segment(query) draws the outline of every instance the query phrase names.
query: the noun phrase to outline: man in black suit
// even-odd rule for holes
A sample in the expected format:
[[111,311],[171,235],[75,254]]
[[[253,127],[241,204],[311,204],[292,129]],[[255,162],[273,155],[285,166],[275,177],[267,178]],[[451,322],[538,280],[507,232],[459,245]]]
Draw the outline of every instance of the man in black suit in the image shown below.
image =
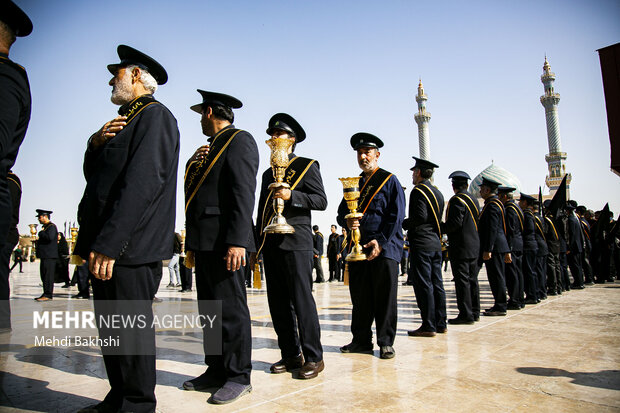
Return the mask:
[[344,276],[346,265],[345,259],[348,253],[347,233],[347,229],[343,226],[341,235],[339,235],[338,240],[339,248],[337,257],[338,265],[338,281],[344,281]]
[[449,200],[446,213],[446,221],[442,229],[448,236],[448,253],[456,288],[457,305],[459,312],[456,318],[447,321],[451,324],[471,324],[479,320],[480,310],[480,300],[478,278],[479,269],[478,260],[480,252],[480,244],[478,232],[479,206],[477,199],[467,192],[469,176],[465,171],[454,171],[449,177],[452,181],[452,187],[455,195]]
[[40,260],[40,275],[43,286],[43,295],[34,299],[38,301],[47,301],[53,298],[54,281],[57,263],[59,255],[58,252],[58,231],[56,225],[50,221],[50,217],[52,211],[37,209],[37,217],[42,227],[38,235],[38,239],[36,245],[36,252],[37,256]]
[[548,248],[548,252],[546,261],[547,281],[547,295],[553,296],[561,294],[560,277],[560,266],[559,262],[560,258],[560,240],[558,231],[553,214],[553,212],[547,209],[551,201],[547,199],[544,203],[545,213],[544,220],[546,224],[545,229],[545,236]]
[[511,262],[510,249],[506,240],[505,210],[497,195],[497,190],[501,183],[484,177],[480,186],[480,195],[485,201],[480,217],[478,229],[480,240],[480,257],[479,264],[484,262],[489,282],[494,299],[494,306],[484,311],[483,316],[506,316],[507,305],[504,263]]
[[381,359],[391,359],[395,357],[395,351],[393,347],[397,325],[397,299],[398,267],[403,247],[402,223],[405,215],[405,198],[403,188],[395,175],[379,167],[380,149],[384,144],[377,136],[363,132],[353,134],[350,140],[351,147],[356,151],[358,164],[362,171],[359,187],[360,193],[358,204],[358,211],[364,214],[362,218],[345,218],[350,213],[346,201],[343,197],[338,208],[337,222],[343,227],[347,226],[350,231],[360,229],[360,246],[364,248],[365,260],[348,262],[349,274],[349,289],[353,306],[352,312],[351,329],[353,337],[352,342],[339,348],[342,353],[373,353],[372,326],[374,320]]
[[523,242],[522,235],[524,220],[523,212],[519,206],[513,198],[513,192],[516,188],[501,185],[498,189],[498,197],[504,206],[506,217],[506,237],[511,253],[512,262],[505,264],[505,270],[506,284],[509,298],[507,308],[511,310],[521,310],[524,300],[524,284],[522,268],[523,246]]
[[567,255],[568,263],[573,280],[571,288],[576,289],[583,289],[585,288],[583,276],[582,263],[583,245],[584,245],[581,225],[578,219],[574,214],[577,204],[574,200],[569,200],[565,206],[565,210],[567,215]]
[[536,304],[538,301],[537,295],[538,287],[538,272],[537,263],[538,243],[536,239],[536,219],[533,211],[533,207],[536,202],[535,198],[526,194],[520,193],[519,205],[523,211],[524,215],[524,225],[522,233],[524,253],[522,267],[523,272],[525,297],[524,304]]
[[331,232],[328,238],[327,255],[328,260],[329,264],[329,277],[328,282],[338,281],[338,261],[337,257],[339,252],[339,248],[340,246],[338,242],[339,235],[337,232],[337,225],[331,225]]
[[[272,373],[282,373],[300,368],[298,375],[299,379],[310,379],[316,377],[324,368],[323,351],[320,339],[320,328],[316,306],[312,293],[312,277],[313,255],[315,266],[323,251],[323,237],[318,231],[318,226],[313,227],[315,234],[313,238],[310,228],[312,210],[326,210],[327,202],[318,163],[314,160],[296,156],[293,152],[296,145],[305,140],[306,134],[300,124],[290,115],[280,112],[270,119],[267,135],[295,140],[288,153],[289,163],[285,176],[286,182],[291,188],[268,188],[274,181],[272,169],[268,168],[263,174],[259,202],[257,223],[263,256],[266,276],[268,301],[273,323],[277,336],[282,358],[269,368]],[[284,202],[283,214],[288,224],[294,228],[294,233],[283,234],[271,233],[267,234],[263,231],[273,215],[272,203],[274,198],[281,198]],[[319,273],[322,279],[322,270],[316,274],[318,283]]]
[[549,252],[546,237],[546,222],[541,218],[539,208],[539,203],[535,200],[533,207],[536,230],[535,231],[535,236],[537,244],[536,265],[536,273],[537,277],[536,284],[537,289],[536,296],[538,302],[547,298],[547,256]]
[[108,122],[90,137],[84,160],[84,172],[87,184],[77,212],[80,231],[74,254],[88,260],[97,317],[117,314],[144,317],[147,327],[122,330],[100,327],[99,336],[120,335],[120,349],[101,347],[111,389],[104,401],[80,411],[85,412],[131,411],[138,412],[155,412],[155,333],[151,321],[153,317],[151,305],[157,288],[156,281],[162,272],[161,261],[171,256],[174,230],[177,173],[179,150],[179,134],[176,120],[167,108],[152,97],[158,86],[167,82],[167,72],[157,61],[130,46],[120,45],[117,50],[121,63],[108,65],[108,69],[113,76],[109,83],[113,87],[111,101],[120,106],[119,116]]
[[206,315],[208,311],[205,307],[206,300],[222,300],[222,333],[221,352],[215,355],[206,338],[203,344],[205,352],[205,364],[209,367],[204,374],[182,384],[186,390],[218,389],[208,401],[217,404],[231,403],[252,390],[250,382],[251,364],[251,330],[249,310],[247,304],[245,280],[245,269],[248,252],[255,251],[252,217],[259,160],[258,148],[254,139],[250,133],[234,127],[234,109],[242,107],[241,101],[229,95],[198,90],[202,97],[202,102],[190,108],[201,115],[202,133],[209,137],[209,144],[201,146],[187,163],[185,177],[186,241],[187,261],[191,261],[191,254],[195,258],[197,294],[200,314]]
[[413,285],[417,303],[423,323],[417,330],[407,332],[409,336],[422,337],[432,337],[439,333],[447,333],[446,299],[441,270],[442,259],[441,230],[441,219],[443,215],[444,201],[443,195],[430,181],[437,165],[425,159],[413,157],[416,162],[412,169],[414,187],[411,192],[409,203],[409,217],[403,221],[403,227],[407,232],[411,253],[411,268]]
[[581,205],[576,208],[575,212],[581,225],[583,235],[584,247],[582,257],[582,268],[584,276],[584,281],[586,285],[592,285],[594,281],[593,271],[591,263],[592,243],[592,232],[588,221],[585,216],[587,210],[585,206]]
[[312,228],[314,233],[313,236],[313,267],[316,272],[316,276],[315,283],[324,283],[324,275],[322,265],[322,257],[324,250],[324,238],[323,233],[319,232],[319,228],[316,224]]
[[[25,69],[9,59],[9,52],[17,37],[24,37],[31,33],[33,26],[31,21],[25,13],[10,0],[0,2],[0,329],[11,329],[10,314],[10,303],[9,266],[11,253],[19,238],[16,227],[19,214],[19,200],[14,199],[9,173],[15,162],[20,146],[23,141],[30,118],[31,101],[29,83]],[[18,184],[20,194],[22,186]],[[15,210],[15,201],[17,201],[17,210]]]

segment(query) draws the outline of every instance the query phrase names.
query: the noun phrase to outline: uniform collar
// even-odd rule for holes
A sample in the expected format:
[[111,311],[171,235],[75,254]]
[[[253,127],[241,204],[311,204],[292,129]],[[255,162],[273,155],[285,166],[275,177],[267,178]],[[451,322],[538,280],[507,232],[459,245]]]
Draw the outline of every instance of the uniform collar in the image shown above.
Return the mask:
[[234,126],[233,124],[229,124],[229,125],[223,128],[218,132],[214,135],[208,138],[208,142],[211,143],[212,143],[213,139],[217,136],[224,132],[225,130],[229,129],[234,128]]

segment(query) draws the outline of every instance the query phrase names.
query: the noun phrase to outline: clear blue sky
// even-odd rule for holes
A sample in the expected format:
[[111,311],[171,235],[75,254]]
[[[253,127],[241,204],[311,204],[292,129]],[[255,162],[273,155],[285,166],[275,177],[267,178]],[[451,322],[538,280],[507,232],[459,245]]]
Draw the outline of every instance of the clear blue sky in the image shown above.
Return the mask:
[[15,0],[33,19],[34,32],[14,44],[9,57],[26,67],[30,78],[33,104],[31,123],[14,169],[23,182],[20,233],[26,233],[37,208],[54,209],[53,220],[61,229],[65,221],[74,221],[85,183],[81,169],[87,138],[116,114],[117,107],[110,102],[108,63],[117,62],[116,45],[128,44],[154,57],[167,69],[170,81],[159,89],[155,96],[169,107],[178,120],[182,143],[178,185],[177,230],[184,228],[182,184],[184,163],[206,139],[200,132],[199,116],[188,108],[199,101],[198,88],[231,94],[242,100],[245,106],[236,112],[236,126],[253,133],[260,147],[261,171],[270,166],[265,131],[268,119],[276,112],[290,112],[307,130],[308,139],[298,146],[297,154],[318,159],[329,201],[327,212],[314,213],[314,221],[327,233],[343,193],[338,178],[360,173],[348,138],[359,130],[374,133],[385,141],[379,165],[396,174],[410,193],[412,156],[418,156],[415,93],[420,76],[429,98],[431,157],[439,166],[434,181],[447,199],[452,193],[447,176],[458,168],[474,176],[493,162],[518,176],[526,192],[537,192],[548,172],[544,156],[548,153],[544,109],[538,100],[544,89],[540,79],[545,53],[557,78],[554,89],[561,95],[559,110],[562,150],[568,153],[567,170],[572,173],[571,196],[596,211],[608,200],[613,211],[620,212],[620,178],[609,170],[609,141],[600,68],[596,49],[620,42],[620,1],[600,1],[379,1],[121,1]]

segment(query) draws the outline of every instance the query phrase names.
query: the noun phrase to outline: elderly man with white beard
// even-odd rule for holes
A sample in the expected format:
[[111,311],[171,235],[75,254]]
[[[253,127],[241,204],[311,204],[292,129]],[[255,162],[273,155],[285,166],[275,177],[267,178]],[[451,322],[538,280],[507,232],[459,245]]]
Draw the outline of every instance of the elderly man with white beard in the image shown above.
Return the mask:
[[141,52],[128,46],[121,45],[117,48],[121,63],[107,65],[113,77],[108,84],[113,87],[111,101],[120,106],[119,116],[107,123],[89,139],[83,167],[87,184],[78,209],[79,235],[74,253],[88,260],[98,321],[101,316],[128,313],[145,317],[147,327],[126,330],[100,327],[99,337],[120,335],[120,347],[115,349],[101,347],[111,389],[103,401],[79,412],[154,412],[156,404],[155,393],[155,335],[152,326],[153,315],[151,306],[162,271],[161,261],[172,257],[175,215],[176,183],[179,149],[179,134],[176,120],[167,108],[152,97],[158,86],[167,82],[167,72],[158,62]]

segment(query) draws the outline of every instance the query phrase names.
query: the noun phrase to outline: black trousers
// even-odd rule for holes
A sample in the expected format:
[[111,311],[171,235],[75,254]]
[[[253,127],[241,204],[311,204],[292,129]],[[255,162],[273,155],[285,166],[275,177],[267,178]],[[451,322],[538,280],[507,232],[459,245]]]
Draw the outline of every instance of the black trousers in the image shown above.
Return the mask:
[[568,261],[566,252],[561,252],[560,255],[560,265],[561,281],[562,289],[568,291],[566,290],[570,290],[570,280],[568,270]]
[[493,252],[491,258],[488,260],[484,261],[488,279],[494,300],[493,310],[502,311],[507,311],[507,302],[505,278],[504,254],[502,253]]
[[338,260],[339,268],[339,281],[344,281],[344,274],[346,266],[346,262],[345,262],[344,258],[340,258],[342,259]]
[[321,263],[321,258],[320,256],[318,257],[313,257],[313,267],[316,271],[316,278],[315,282],[317,283],[321,283],[325,281],[324,278],[323,269]]
[[512,251],[511,255],[512,259],[512,263],[505,263],[505,273],[506,283],[509,299],[507,304],[521,306],[524,301],[524,280],[522,268],[523,256],[523,251]]
[[323,360],[323,351],[320,339],[320,327],[316,305],[312,292],[312,267],[313,251],[285,251],[278,248],[272,248],[263,251],[267,288],[268,303],[275,331],[278,337],[278,344],[283,358],[297,357],[302,352],[306,361],[317,362]]
[[567,255],[567,259],[571,274],[573,278],[573,286],[583,286],[584,284],[583,274],[581,265],[582,257],[581,258],[582,252],[572,252]]
[[14,260],[14,262],[12,266],[10,267],[10,271],[12,271],[15,267],[15,266],[19,265],[19,269],[20,273],[23,272],[23,268],[22,263],[23,263],[23,259],[18,259],[20,260]]
[[329,268],[329,279],[328,281],[338,280],[339,276],[338,277],[339,270],[338,265],[338,261],[335,256],[328,256]]
[[585,283],[593,283],[594,281],[593,271],[591,263],[590,264],[591,258],[591,248],[586,247],[582,254],[582,267],[584,278]]
[[180,257],[179,260],[180,271],[181,285],[182,290],[192,290],[192,269],[185,266],[185,257]]
[[559,254],[549,253],[546,258],[547,260],[547,287],[548,293],[556,293],[561,292],[561,288],[559,284],[560,276]]
[[376,325],[377,341],[378,346],[393,346],[397,324],[397,296],[398,262],[381,256],[370,261],[348,262],[349,270],[349,289],[353,306],[351,328],[354,343],[365,345],[372,343],[372,324],[374,319]]
[[75,270],[77,275],[77,282],[78,292],[81,296],[86,297],[90,297],[89,280],[89,274],[88,261],[84,261],[86,262],[80,266],[76,266]]
[[[156,378],[155,351],[155,331],[151,327],[153,314],[150,306],[156,291],[156,280],[161,277],[162,270],[160,261],[148,264],[127,266],[115,264],[111,280],[103,281],[90,276],[93,290],[95,312],[97,317],[110,312],[110,302],[117,301],[136,301],[136,305],[141,307],[141,311],[146,317],[147,328],[135,328],[121,333],[131,336],[131,340],[139,341],[142,351],[138,352],[130,351],[124,354],[110,354],[109,350],[102,348],[103,358],[111,388],[104,401],[120,410],[144,413],[154,412],[156,404],[155,391]],[[117,334],[100,328],[100,337]]]
[[[252,342],[251,337],[251,324],[249,310],[247,304],[244,267],[232,272],[227,270],[223,252],[219,251],[195,252],[197,299],[202,300],[222,300],[222,355],[205,355],[205,362],[208,366],[208,372],[211,377],[246,385],[250,384]],[[202,315],[207,316],[202,311],[199,304],[199,311]]]
[[12,253],[13,247],[10,242],[5,242],[0,249],[0,328],[10,328],[11,326],[10,295],[9,268],[10,258]]
[[57,258],[40,258],[40,275],[43,286],[43,296],[50,298],[54,297],[53,296],[54,282],[57,262]]
[[442,251],[428,251],[416,249],[411,254],[412,264],[411,271],[414,290],[418,307],[420,311],[422,320],[422,330],[427,331],[435,331],[440,328],[445,328],[447,323],[446,300],[441,271],[442,259]]
[[459,311],[458,318],[470,321],[472,321],[480,315],[480,301],[478,275],[480,269],[477,258],[469,259],[450,259],[450,262],[455,282],[457,305]]
[[537,300],[537,281],[538,277],[537,272],[537,256],[536,258],[537,250],[525,250],[523,258],[523,266],[524,288],[526,299],[530,299]]
[[536,297],[539,299],[543,299],[547,297],[547,264],[546,255],[538,255],[536,258],[536,269],[537,279],[536,283],[537,289],[537,293]]

